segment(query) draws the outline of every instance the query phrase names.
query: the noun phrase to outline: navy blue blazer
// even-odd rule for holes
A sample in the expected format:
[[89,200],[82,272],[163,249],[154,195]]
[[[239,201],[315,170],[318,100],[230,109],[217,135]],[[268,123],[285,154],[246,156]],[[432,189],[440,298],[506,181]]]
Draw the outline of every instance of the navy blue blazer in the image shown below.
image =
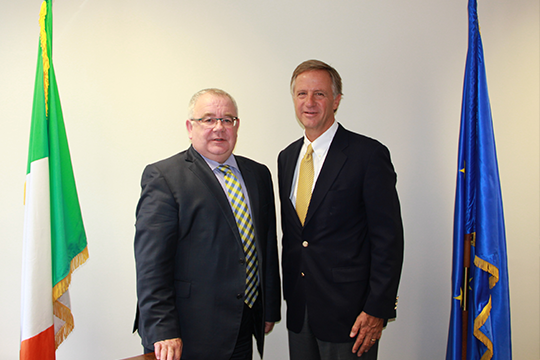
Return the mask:
[[314,188],[303,228],[290,198],[295,167],[303,142],[303,138],[294,142],[279,154],[278,163],[279,192],[281,203],[281,217],[283,234],[282,264],[284,297],[287,303],[287,329],[297,332],[301,331],[306,307],[310,326],[315,336],[320,340],[334,342],[344,342],[351,341],[349,334],[356,317],[363,311],[373,316],[385,319],[396,318],[396,298],[403,260],[403,229],[396,186],[396,177],[387,148],[377,141],[349,131],[339,125]]
[[[151,349],[156,341],[174,338],[183,338],[182,359],[229,359],[233,351],[241,321],[244,304],[243,299],[246,274],[244,256],[240,235],[226,195],[207,162],[191,147],[186,151],[146,167],[141,180],[142,190],[136,213],[136,233],[134,242],[137,276],[138,314],[136,324],[144,346]],[[260,280],[260,296],[263,301],[256,314],[255,335],[257,339],[259,352],[263,351],[264,321],[274,322],[280,320],[281,293],[276,238],[275,202],[271,175],[266,166],[240,156],[235,156],[244,180],[250,200],[252,216],[255,228]]]

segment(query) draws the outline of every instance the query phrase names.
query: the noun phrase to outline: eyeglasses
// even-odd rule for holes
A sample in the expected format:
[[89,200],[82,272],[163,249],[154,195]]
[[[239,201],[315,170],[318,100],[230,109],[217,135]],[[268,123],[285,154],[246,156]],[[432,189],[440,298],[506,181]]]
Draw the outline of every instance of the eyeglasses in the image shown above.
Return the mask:
[[229,117],[219,118],[209,117],[205,117],[203,118],[195,119],[191,119],[192,121],[196,121],[198,122],[203,126],[207,128],[213,128],[217,125],[218,121],[221,121],[222,126],[229,128],[235,127],[238,121],[238,117]]

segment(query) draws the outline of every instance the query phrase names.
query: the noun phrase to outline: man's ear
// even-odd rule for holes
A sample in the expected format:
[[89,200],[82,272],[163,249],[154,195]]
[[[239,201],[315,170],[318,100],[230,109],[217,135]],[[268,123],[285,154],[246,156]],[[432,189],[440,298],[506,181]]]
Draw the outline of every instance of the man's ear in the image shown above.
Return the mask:
[[333,108],[334,112],[336,112],[339,106],[341,98],[341,94],[337,96],[334,100],[333,104]]
[[187,121],[186,119],[186,126],[188,133],[189,139],[192,139],[192,130],[193,126],[192,121],[188,119]]

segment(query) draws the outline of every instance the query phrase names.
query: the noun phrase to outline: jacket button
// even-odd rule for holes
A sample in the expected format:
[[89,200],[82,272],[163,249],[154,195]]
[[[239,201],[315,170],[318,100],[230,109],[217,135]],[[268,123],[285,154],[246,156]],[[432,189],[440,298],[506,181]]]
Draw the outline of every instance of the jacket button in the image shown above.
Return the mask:
[[242,299],[243,298],[243,294],[240,293],[236,295],[237,300],[238,299]]
[[307,248],[309,244],[308,241],[303,241],[302,246],[306,248]]
[[239,259],[239,264],[243,265],[245,262],[245,260],[243,259]]

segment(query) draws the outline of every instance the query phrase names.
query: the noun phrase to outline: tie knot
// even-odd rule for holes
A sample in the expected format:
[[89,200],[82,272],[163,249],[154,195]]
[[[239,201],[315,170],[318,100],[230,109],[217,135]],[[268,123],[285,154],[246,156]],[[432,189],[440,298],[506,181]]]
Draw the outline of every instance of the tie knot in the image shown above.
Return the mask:
[[313,151],[312,144],[310,144],[307,149],[305,154],[305,158],[308,159],[312,156]]
[[217,169],[223,173],[223,174],[227,174],[228,173],[233,171],[231,170],[229,165],[218,165]]

